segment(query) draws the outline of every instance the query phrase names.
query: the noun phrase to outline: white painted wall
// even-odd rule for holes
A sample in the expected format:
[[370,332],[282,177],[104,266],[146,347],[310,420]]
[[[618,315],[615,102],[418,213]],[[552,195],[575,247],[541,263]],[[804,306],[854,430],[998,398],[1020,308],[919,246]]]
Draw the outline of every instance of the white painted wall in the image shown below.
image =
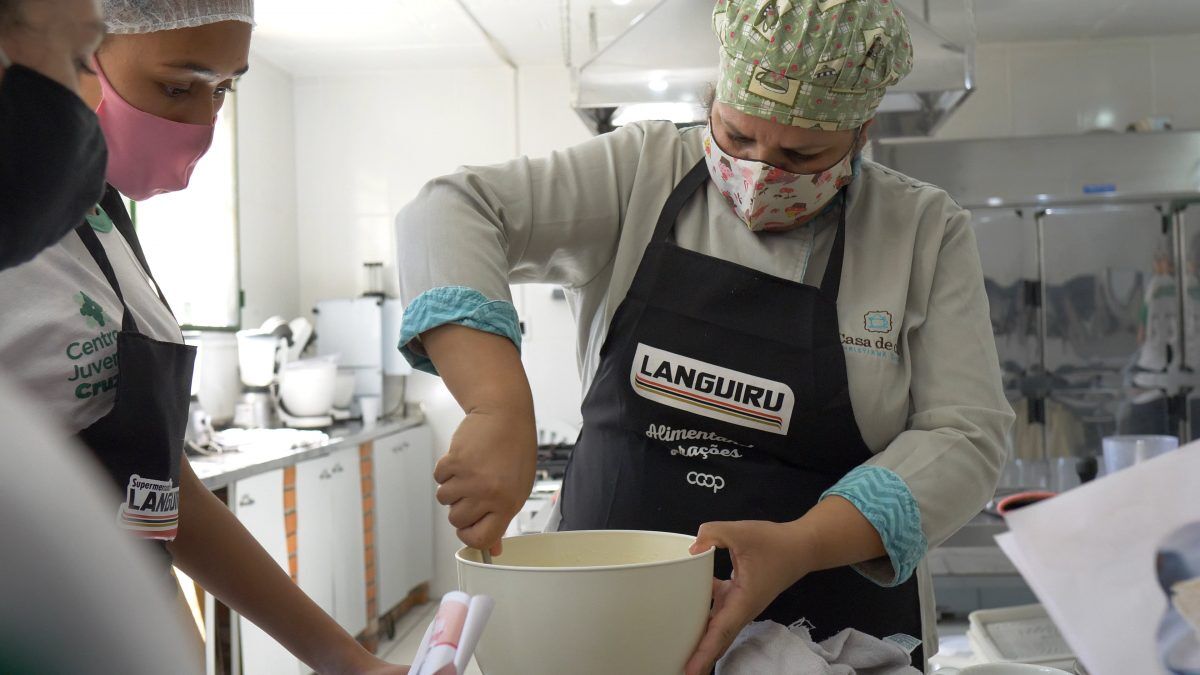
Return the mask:
[[520,153],[532,157],[544,156],[555,150],[585,141],[591,137],[591,133],[570,105],[571,89],[569,71],[564,66],[530,66],[521,68],[518,73]]
[[341,77],[298,78],[295,87],[300,283],[299,289],[301,309],[307,312],[320,300],[355,296],[364,290],[362,264],[371,261],[384,261],[390,292],[398,293],[394,262],[393,222],[396,214],[429,179],[452,171],[461,165],[494,163],[510,159],[516,151],[513,77],[507,68],[435,69],[364,73]]
[[294,122],[293,82],[289,74],[258,55],[252,55],[250,71],[243,77],[237,92],[239,237],[241,286],[246,294],[241,323],[247,327],[258,326],[271,315],[295,316],[299,310],[298,235],[296,215],[296,136]]
[[977,89],[939,132],[939,138],[970,138],[1083,133],[1103,126],[1123,130],[1129,124],[1150,116],[1171,116],[1175,129],[1200,129],[1200,35],[1092,41],[1066,41],[980,45],[977,54]]

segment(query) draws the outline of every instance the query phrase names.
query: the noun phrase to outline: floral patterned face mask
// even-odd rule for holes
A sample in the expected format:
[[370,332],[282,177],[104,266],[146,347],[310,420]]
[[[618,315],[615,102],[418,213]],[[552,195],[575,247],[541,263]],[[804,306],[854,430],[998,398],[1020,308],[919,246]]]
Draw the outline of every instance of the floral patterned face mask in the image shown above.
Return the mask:
[[741,159],[727,155],[713,138],[711,123],[704,131],[703,145],[709,172],[712,179],[738,217],[754,232],[787,229],[803,223],[820,213],[839,191],[853,180],[853,147],[839,163],[824,171],[814,174],[796,174],[759,161]]

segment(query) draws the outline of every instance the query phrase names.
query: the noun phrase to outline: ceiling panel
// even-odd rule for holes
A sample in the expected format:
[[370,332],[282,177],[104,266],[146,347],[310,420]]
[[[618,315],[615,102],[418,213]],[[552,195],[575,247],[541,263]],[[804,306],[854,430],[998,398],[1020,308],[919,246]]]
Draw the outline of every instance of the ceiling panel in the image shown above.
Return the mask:
[[295,74],[301,75],[401,67],[453,67],[499,65],[499,60],[478,30],[453,0],[342,0],[336,4],[324,0],[256,0],[255,51]]

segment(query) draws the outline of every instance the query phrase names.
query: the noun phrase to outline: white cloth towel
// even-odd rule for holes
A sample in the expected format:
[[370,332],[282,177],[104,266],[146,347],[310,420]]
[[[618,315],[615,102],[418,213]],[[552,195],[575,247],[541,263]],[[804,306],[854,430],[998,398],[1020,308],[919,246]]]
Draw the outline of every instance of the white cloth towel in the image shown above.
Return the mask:
[[726,654],[717,664],[715,675],[920,675],[920,671],[912,667],[910,654],[896,642],[876,638],[852,629],[847,629],[817,644],[811,639],[809,627],[797,624],[789,629],[775,622],[765,621],[749,624],[735,640]]

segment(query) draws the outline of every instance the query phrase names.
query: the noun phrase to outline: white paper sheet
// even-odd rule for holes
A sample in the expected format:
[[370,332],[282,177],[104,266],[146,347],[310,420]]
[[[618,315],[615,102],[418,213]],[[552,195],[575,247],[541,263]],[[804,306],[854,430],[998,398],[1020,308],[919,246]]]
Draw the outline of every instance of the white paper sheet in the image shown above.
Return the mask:
[[1200,443],[1196,443],[1075,489],[1054,498],[1007,515],[1010,532],[996,539],[1038,596],[1067,641],[1091,675],[1150,675],[1166,672],[1159,659],[1156,634],[1168,601],[1156,577],[1155,554],[1167,536],[1187,523],[1200,522]]

